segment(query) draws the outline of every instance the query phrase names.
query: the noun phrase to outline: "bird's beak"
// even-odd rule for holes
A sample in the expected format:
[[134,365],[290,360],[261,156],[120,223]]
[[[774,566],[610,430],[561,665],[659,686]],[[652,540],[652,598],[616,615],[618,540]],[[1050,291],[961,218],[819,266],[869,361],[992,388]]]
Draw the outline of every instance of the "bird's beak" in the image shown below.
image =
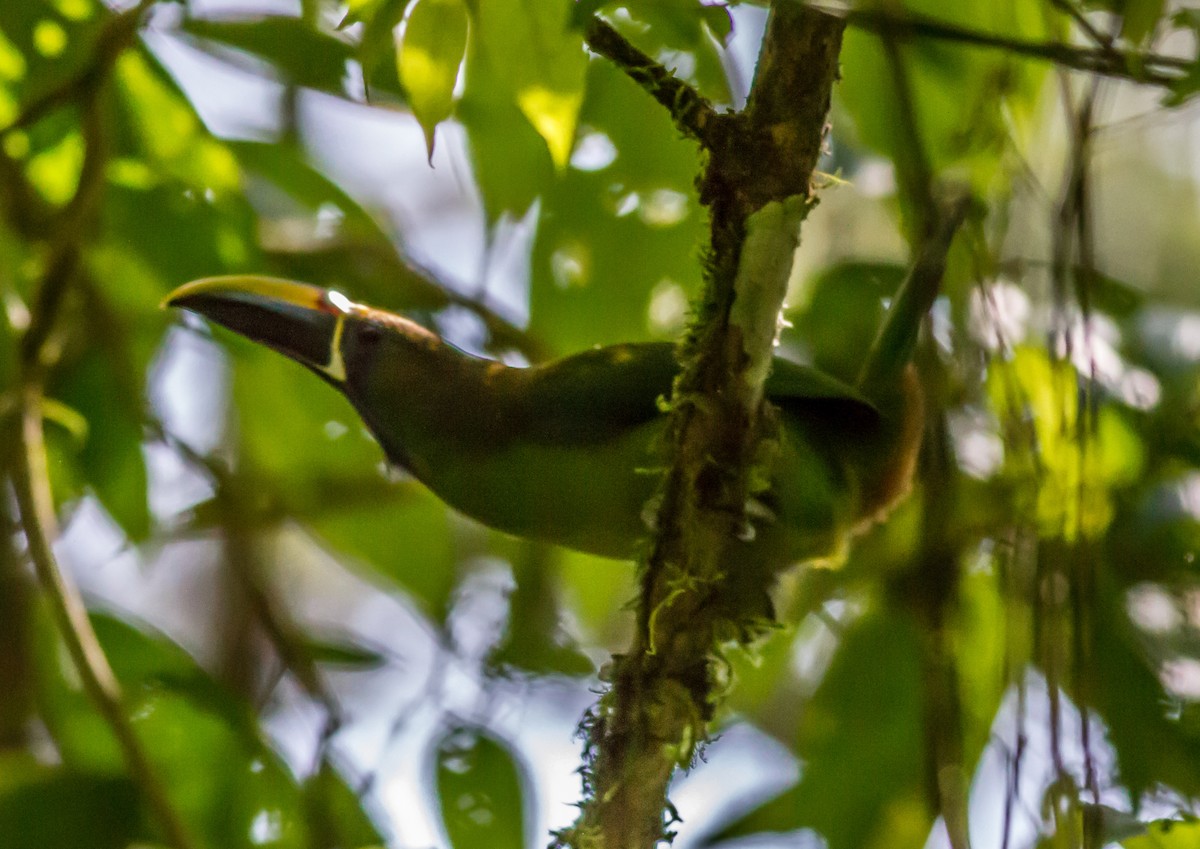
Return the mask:
[[337,383],[345,382],[346,375],[341,350],[341,337],[346,319],[357,307],[340,293],[296,282],[261,276],[234,275],[197,280],[174,290],[163,302],[163,307],[178,307],[198,314],[253,341],[263,344],[311,368]]

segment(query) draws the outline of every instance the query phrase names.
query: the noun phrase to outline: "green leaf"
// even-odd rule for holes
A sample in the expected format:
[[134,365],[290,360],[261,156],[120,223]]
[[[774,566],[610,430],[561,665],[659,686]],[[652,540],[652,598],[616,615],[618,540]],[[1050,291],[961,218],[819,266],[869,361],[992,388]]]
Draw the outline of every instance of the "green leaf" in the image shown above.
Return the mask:
[[182,31],[197,38],[199,46],[211,51],[214,44],[232,47],[269,62],[291,83],[340,95],[346,96],[346,64],[355,58],[353,45],[333,35],[316,28],[301,18],[286,16],[268,16],[255,19],[215,19],[185,18]]
[[365,646],[360,643],[326,637],[320,639],[312,638],[305,640],[305,649],[315,662],[357,670],[376,668],[386,663],[386,658],[379,650]]
[[[186,823],[208,845],[234,849],[306,849],[309,843],[300,790],[284,765],[262,740],[250,706],[241,703],[210,679],[177,645],[110,617],[93,618],[101,644],[120,681],[134,729],[170,799]],[[124,762],[108,724],[94,709],[44,609],[40,611],[36,654],[41,715],[66,767],[105,776],[123,776]]]
[[1106,624],[1093,630],[1094,643],[1089,654],[1089,692],[1084,694],[1092,707],[1096,709],[1108,728],[1108,739],[1116,753],[1121,780],[1133,799],[1139,799],[1155,786],[1164,785],[1188,798],[1200,794],[1200,731],[1193,716],[1168,716],[1169,699],[1156,673],[1138,644],[1129,622],[1121,596],[1110,579],[1101,583],[1095,621]]
[[23,106],[64,84],[69,79],[80,73],[93,54],[97,37],[101,29],[113,16],[113,12],[99,0],[77,0],[63,9],[63,5],[36,0],[0,3],[0,33],[11,50],[0,48],[0,80],[6,81]]
[[[241,177],[236,161],[227,146],[209,136],[191,105],[178,91],[155,62],[141,52],[128,51],[117,62],[116,73],[121,100],[125,148],[151,169],[154,177],[175,179],[198,192],[224,197],[241,190]],[[127,168],[132,163],[121,163]]]
[[55,381],[54,397],[84,416],[88,424],[87,437],[78,456],[82,480],[92,488],[102,504],[131,540],[140,541],[148,537],[151,523],[147,495],[147,475],[141,447],[142,435],[141,409],[113,402],[124,394],[113,369],[113,362],[100,351],[93,351],[65,372]]
[[803,764],[799,784],[722,829],[709,843],[757,833],[814,829],[824,837],[830,849],[900,849],[925,845],[933,817],[923,790],[923,722],[920,636],[914,622],[901,611],[870,612],[847,632],[812,702],[802,714],[795,752]]
[[456,114],[466,130],[474,175],[489,224],[493,224],[506,214],[519,218],[524,216],[534,201],[554,179],[554,169],[547,146],[515,104],[510,91],[480,48],[480,38],[474,37],[471,41],[465,73],[464,91]]
[[558,552],[564,603],[579,621],[585,643],[594,644],[616,644],[624,638],[628,602],[637,596],[637,578],[628,563],[599,557],[594,555],[563,549]]
[[1156,30],[1161,21],[1166,5],[1166,0],[1125,0],[1122,18],[1122,26],[1121,33],[1124,38],[1135,44],[1141,43]]
[[559,0],[478,0],[473,20],[477,38],[489,67],[498,75],[510,99],[544,140],[556,169],[565,169],[573,147],[578,113],[583,100],[585,75],[588,64],[580,33],[569,26],[570,4]]
[[582,162],[545,189],[531,262],[530,331],[553,350],[566,353],[590,345],[676,337],[686,318],[690,299],[699,288],[702,264],[698,258],[707,233],[706,220],[693,187],[699,160],[695,146],[678,135],[664,110],[608,62],[593,62],[589,67],[587,95],[580,118],[588,139],[611,152],[612,161]]
[[[954,168],[957,180],[967,179],[982,195],[990,191],[1007,191],[1011,185],[1002,169],[1005,151],[1015,142],[1024,142],[1034,121],[1047,65],[1010,57],[1002,51],[980,51],[931,39],[908,41],[901,46],[921,145],[935,173]],[[902,105],[894,84],[896,78],[878,36],[851,28],[846,33],[841,54],[842,79],[834,95],[851,120],[854,132],[861,144],[896,161],[903,168],[909,156]],[[1054,37],[1039,0],[1018,0],[1008,3],[974,0],[950,4],[935,0],[909,0],[903,4],[903,13],[930,16],[940,21],[1002,36],[1039,41]],[[902,191],[906,174],[900,173]]]
[[[323,211],[335,211],[338,218],[337,237],[374,246],[391,246],[391,239],[374,216],[318,169],[295,144],[287,141],[272,143],[240,141],[229,143],[230,150],[246,173],[268,182],[285,195],[285,202],[276,197],[260,211],[261,218],[268,222],[277,217],[285,219],[301,214],[314,216]],[[316,249],[316,245],[307,242],[303,248]]]
[[[1014,481],[1030,490],[1017,496],[1033,501],[1043,536],[1060,535],[1068,539],[1099,536],[1111,521],[1115,507],[1115,489],[1136,480],[1144,462],[1144,449],[1138,436],[1113,406],[1104,406],[1097,412],[1095,427],[1079,437],[1080,400],[1079,393],[1080,377],[1071,363],[1053,358],[1040,347],[1019,345],[1005,363],[993,365],[988,374],[988,387],[994,409],[1002,422],[1016,423],[1031,415],[1038,446],[1036,461],[1028,451],[1008,452],[1005,469]],[[1029,465],[1036,462],[1038,471],[1031,476]]]
[[[266,484],[278,483],[280,491],[294,490],[283,502],[318,503],[327,481],[351,471],[361,478],[378,468],[383,458],[382,451],[364,429],[352,407],[340,393],[315,378],[307,369],[248,341],[218,328],[215,336],[233,356],[233,396],[237,430],[246,466]],[[384,472],[375,470],[375,476],[382,479]]]
[[303,789],[310,830],[314,846],[340,847],[344,849],[364,849],[368,847],[383,847],[386,841],[363,806],[363,801],[327,760],[323,760],[318,770],[305,783]]
[[690,0],[637,0],[624,4],[629,14],[614,16],[612,22],[619,32],[649,55],[673,69],[682,68],[674,72],[698,88],[702,94],[717,103],[726,104],[732,101],[728,78],[718,45],[725,43],[732,32],[732,21],[728,8],[722,5],[707,5]]
[[453,849],[524,849],[526,843],[524,788],[531,786],[515,755],[504,742],[478,729],[458,727],[450,730],[438,741],[436,749],[436,786],[446,833]]
[[423,129],[430,161],[434,151],[434,133],[437,125],[450,116],[453,108],[455,86],[466,48],[468,24],[467,12],[462,0],[418,0],[409,16],[397,49],[397,63],[399,78],[408,96],[412,111]]
[[1126,849],[1193,849],[1200,844],[1200,822],[1193,820],[1158,820],[1147,824],[1146,833],[1123,841],[1120,845]]
[[[1186,73],[1170,85],[1170,92],[1163,102],[1165,106],[1176,107],[1188,101],[1200,91],[1200,46],[1198,46],[1194,59],[1186,68]],[[1175,28],[1192,30],[1193,38],[1200,38],[1200,10],[1187,8],[1177,11],[1171,20]]]
[[42,149],[27,159],[26,173],[31,184],[35,187],[45,200],[57,206],[65,205],[76,192],[83,164],[85,145],[82,133],[72,130],[51,146]]
[[6,849],[124,849],[139,837],[143,838],[137,794],[130,779],[74,771],[63,767],[52,768],[39,765],[24,756],[4,753],[0,758],[0,829]]
[[819,369],[847,381],[856,381],[858,373],[882,322],[884,299],[892,296],[906,272],[903,266],[887,263],[847,262],[822,269],[810,280],[805,281],[798,294],[788,297],[791,304],[786,316],[791,326],[784,331],[781,341],[784,348],[793,348]]
[[595,667],[589,657],[580,651],[566,633],[561,620],[556,563],[557,551],[548,545],[521,541],[512,562],[516,587],[509,598],[509,612],[507,628],[499,648],[489,659],[489,664],[502,668],[510,667],[538,674],[587,675],[594,672]]
[[424,489],[413,489],[406,500],[335,512],[310,520],[309,528],[334,551],[387,580],[404,591],[430,615],[440,621],[447,609],[449,598],[457,577],[457,560],[448,508]]
[[402,20],[411,0],[383,0],[373,5],[366,20],[358,52],[364,75],[368,97],[373,99],[374,89],[381,87],[399,90],[399,80],[396,73],[394,30]]

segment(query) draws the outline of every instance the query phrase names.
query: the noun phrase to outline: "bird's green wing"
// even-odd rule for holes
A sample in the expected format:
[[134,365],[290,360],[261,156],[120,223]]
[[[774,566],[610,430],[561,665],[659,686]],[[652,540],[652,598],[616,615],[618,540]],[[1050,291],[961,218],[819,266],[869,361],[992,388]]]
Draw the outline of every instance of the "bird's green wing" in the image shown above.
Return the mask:
[[[518,378],[527,384],[515,396],[523,399],[518,415],[522,425],[517,429],[538,442],[576,444],[602,441],[617,433],[649,422],[661,415],[660,399],[668,397],[679,368],[670,343],[645,343],[608,346],[587,351],[521,372]],[[777,358],[766,384],[767,396],[787,413],[807,419],[862,424],[877,421],[880,413],[870,400],[855,388],[812,367]]]
[[672,382],[678,369],[670,343],[647,343],[614,345],[585,351],[547,364],[524,370],[513,378],[526,382],[523,390],[514,394],[523,399],[519,415],[523,425],[520,431],[540,442],[572,444],[602,442],[616,434],[652,421],[661,414],[659,399],[670,395]]

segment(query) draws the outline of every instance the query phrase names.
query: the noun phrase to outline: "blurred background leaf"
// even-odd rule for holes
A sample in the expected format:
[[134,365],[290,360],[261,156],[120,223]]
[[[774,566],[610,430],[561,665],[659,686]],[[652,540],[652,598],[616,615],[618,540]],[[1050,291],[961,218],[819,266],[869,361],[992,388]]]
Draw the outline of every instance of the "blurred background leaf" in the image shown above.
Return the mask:
[[[81,585],[134,723],[176,806],[207,847],[529,846],[570,822],[582,789],[574,730],[629,636],[639,576],[626,564],[503,537],[459,516],[392,468],[339,394],[282,358],[159,308],[164,295],[187,280],[228,273],[270,273],[338,289],[354,300],[407,313],[463,349],[522,365],[612,342],[679,338],[703,279],[708,219],[695,191],[702,153],[627,76],[583,48],[581,25],[595,13],[723,110],[745,103],[767,3],[452,0],[151,3],[137,38],[113,41],[119,11],[95,0],[0,2],[0,461],[6,480],[24,334],[40,313],[48,266],[64,244],[79,253],[48,347],[44,417],[62,564]],[[970,186],[978,212],[955,245],[924,355],[931,447],[920,487],[902,508],[855,539],[841,567],[784,574],[773,599],[781,622],[762,643],[721,652],[730,687],[708,755],[673,792],[690,845],[724,838],[848,847],[950,844],[997,847],[1003,821],[1029,845],[1070,845],[1097,816],[1104,836],[1133,849],[1194,844],[1200,697],[1200,301],[1193,279],[1199,251],[1193,110],[1178,107],[1197,91],[1196,11],[1153,0],[853,3],[855,14],[918,15],[1000,44],[995,49],[907,32],[897,41],[900,75],[877,28],[851,26],[844,41],[818,206],[806,221],[779,351],[852,381],[908,263],[907,242],[921,213],[899,77],[911,84],[912,125],[934,177]],[[129,849],[163,839],[107,725],[91,705],[29,578],[23,528],[0,498],[0,588],[1,680],[0,845]],[[1137,85],[1019,57],[1003,43],[1053,44],[1092,63],[1116,55],[1119,76],[1166,68],[1167,84]],[[414,38],[438,61],[422,88],[403,69]],[[934,523],[944,521],[944,576],[922,571]],[[1084,174],[1085,220],[1068,222],[1073,173]],[[1084,132],[1089,158],[1079,162],[1071,141]],[[453,28],[423,19],[453,9]]]

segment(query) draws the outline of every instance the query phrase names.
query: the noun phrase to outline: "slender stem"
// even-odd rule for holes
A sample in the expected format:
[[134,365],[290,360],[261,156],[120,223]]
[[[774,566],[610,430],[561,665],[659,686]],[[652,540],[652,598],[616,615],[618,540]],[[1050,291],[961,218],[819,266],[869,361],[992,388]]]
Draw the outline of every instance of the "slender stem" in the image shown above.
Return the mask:
[[707,147],[711,147],[710,132],[717,115],[711,103],[688,84],[676,77],[666,68],[632,44],[614,28],[600,17],[592,16],[585,29],[584,38],[589,48],[612,62],[668,110],[679,129]]
[[1087,18],[1084,12],[1069,0],[1051,0],[1052,5],[1071,18],[1080,29],[1089,39],[1109,53],[1113,52],[1113,39],[1095,28]]
[[[970,29],[922,15],[910,14],[898,15],[890,12],[863,9],[841,10],[828,9],[831,14],[842,14],[848,26],[877,33],[888,29],[901,38],[921,37],[954,42],[983,49],[996,49],[1018,56],[1050,62],[1069,69],[1094,73],[1139,83],[1170,87],[1183,77],[1193,63],[1183,59],[1150,52],[1122,51],[1112,48],[1084,48],[1053,41],[1035,41]],[[825,8],[814,3],[813,8]]]
[[877,390],[888,391],[898,383],[902,372],[912,359],[922,321],[933,305],[940,290],[948,252],[954,237],[969,208],[969,199],[964,193],[941,204],[935,196],[933,170],[919,130],[920,122],[904,58],[901,52],[896,29],[890,24],[880,30],[898,109],[900,144],[896,156],[900,184],[917,218],[910,230],[915,255],[908,274],[902,284],[860,372],[859,384],[870,396]]
[[85,102],[82,123],[85,151],[77,189],[55,223],[55,231],[50,241],[46,266],[38,290],[29,327],[21,340],[20,351],[22,363],[27,372],[34,370],[40,371],[50,365],[51,354],[49,344],[67,293],[76,280],[82,254],[82,232],[104,189],[108,148],[101,106],[97,92]]
[[6,456],[30,560],[47,597],[58,630],[87,693],[114,736],[130,776],[135,781],[168,843],[177,849],[197,849],[199,845],[171,801],[126,712],[120,685],[103,651],[77,588],[57,562],[52,547],[58,532],[51,491],[43,425],[44,380],[54,360],[53,333],[67,293],[78,277],[87,223],[103,191],[107,150],[101,90],[119,56],[133,42],[141,16],[156,0],[142,0],[135,7],[111,19],[100,34],[91,62],[77,75],[30,103],[14,122],[0,130],[0,136],[34,124],[55,109],[77,100],[82,101],[85,154],[75,194],[53,221],[54,227],[30,325],[20,344],[21,373],[15,418],[18,432],[13,451]]
[[57,563],[51,546],[57,530],[52,501],[43,428],[42,389],[37,383],[29,383],[23,388],[20,415],[20,448],[12,464],[14,489],[30,557],[48,599],[58,629],[88,695],[113,733],[130,774],[138,785],[169,843],[176,849],[194,849],[198,846],[166,793],[165,786],[143,748],[123,704],[121,689],[97,638],[78,589]]

